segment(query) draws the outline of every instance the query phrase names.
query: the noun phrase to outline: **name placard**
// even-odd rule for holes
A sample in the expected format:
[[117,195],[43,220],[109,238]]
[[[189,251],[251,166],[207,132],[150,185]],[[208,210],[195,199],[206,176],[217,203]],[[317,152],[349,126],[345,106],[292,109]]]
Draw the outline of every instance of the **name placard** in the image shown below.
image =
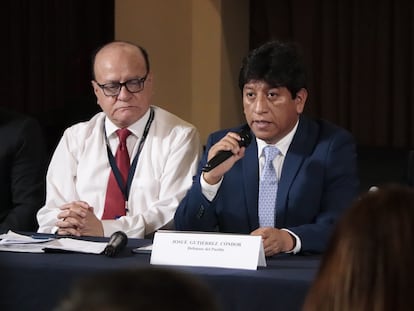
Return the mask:
[[262,240],[260,236],[256,236],[236,234],[208,233],[194,232],[168,231],[160,230],[155,233],[153,243],[150,263],[156,265],[169,265],[192,266],[231,268],[254,270],[259,266],[266,266]]

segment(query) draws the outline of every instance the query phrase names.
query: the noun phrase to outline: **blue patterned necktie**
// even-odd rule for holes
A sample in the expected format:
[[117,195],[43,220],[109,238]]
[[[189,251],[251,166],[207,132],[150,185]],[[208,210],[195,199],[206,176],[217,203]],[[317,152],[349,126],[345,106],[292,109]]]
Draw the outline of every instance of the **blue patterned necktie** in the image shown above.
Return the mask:
[[278,188],[276,172],[273,163],[274,158],[278,155],[280,151],[277,147],[271,146],[265,146],[263,150],[265,157],[265,164],[262,171],[259,186],[259,196],[258,207],[259,221],[260,227],[274,227],[275,223],[275,213],[277,190]]

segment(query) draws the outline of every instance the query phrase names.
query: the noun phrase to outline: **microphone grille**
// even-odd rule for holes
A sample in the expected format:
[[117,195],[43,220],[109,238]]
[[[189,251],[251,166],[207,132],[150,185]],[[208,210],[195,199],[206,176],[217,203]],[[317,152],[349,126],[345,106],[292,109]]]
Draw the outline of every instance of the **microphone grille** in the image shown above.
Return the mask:
[[242,147],[247,147],[251,142],[252,138],[251,131],[249,127],[250,126],[245,125],[242,130],[239,134],[241,139],[239,143],[239,146]]

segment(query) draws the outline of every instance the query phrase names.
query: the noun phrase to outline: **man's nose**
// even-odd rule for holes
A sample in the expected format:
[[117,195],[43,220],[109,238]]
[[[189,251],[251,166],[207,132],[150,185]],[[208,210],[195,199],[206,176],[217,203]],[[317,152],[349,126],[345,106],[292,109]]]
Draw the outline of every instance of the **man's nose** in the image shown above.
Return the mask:
[[266,96],[263,94],[258,94],[255,101],[254,106],[256,114],[257,113],[262,113],[266,111],[267,111],[268,105]]
[[125,86],[127,85],[121,85],[121,86],[118,96],[119,99],[129,98],[130,97],[132,93],[128,91],[127,87]]

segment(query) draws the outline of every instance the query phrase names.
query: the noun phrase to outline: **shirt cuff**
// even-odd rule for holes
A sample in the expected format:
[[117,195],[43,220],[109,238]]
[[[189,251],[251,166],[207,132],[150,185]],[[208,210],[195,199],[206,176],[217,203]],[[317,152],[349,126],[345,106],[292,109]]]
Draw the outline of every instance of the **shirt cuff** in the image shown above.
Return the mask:
[[201,189],[202,193],[207,200],[211,202],[215,197],[220,187],[223,180],[223,178],[221,178],[219,182],[217,184],[211,185],[206,182],[203,177],[203,174],[201,174],[200,177],[200,181]]
[[290,253],[297,254],[301,249],[301,241],[299,237],[294,233],[291,231],[287,229],[280,229],[286,231],[294,237],[296,241],[295,246],[293,249],[285,253]]
[[116,227],[117,222],[116,220],[108,219],[104,220],[101,220],[101,224],[102,223],[104,237],[110,237],[112,234],[120,229]]

